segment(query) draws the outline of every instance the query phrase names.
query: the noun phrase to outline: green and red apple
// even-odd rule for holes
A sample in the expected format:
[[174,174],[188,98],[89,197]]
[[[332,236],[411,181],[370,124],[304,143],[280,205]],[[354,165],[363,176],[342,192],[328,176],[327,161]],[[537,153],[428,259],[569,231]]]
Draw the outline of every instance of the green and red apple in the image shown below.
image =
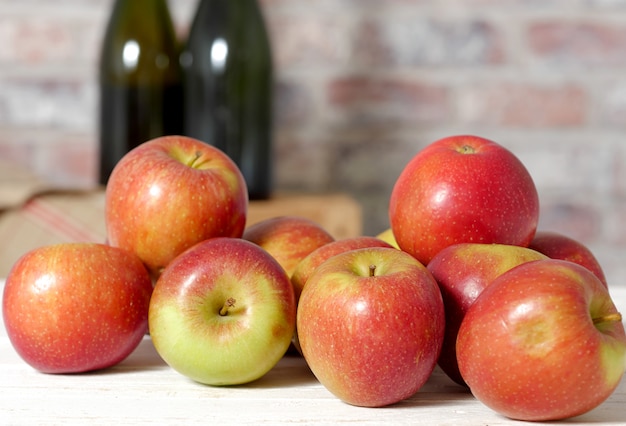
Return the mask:
[[116,165],[107,184],[105,198],[105,217],[108,243],[136,253],[146,265],[154,278],[175,257],[191,246],[206,239],[216,237],[241,237],[246,223],[248,200],[247,188],[242,174],[234,162],[222,151],[197,139],[181,136],[163,136],[146,142],[127,153]]
[[242,238],[258,245],[271,254],[285,270],[289,278],[300,261],[315,249],[335,240],[333,236],[320,224],[306,217],[286,215],[269,218],[253,224],[246,228]]
[[415,257],[425,265],[442,249],[452,244],[465,242],[480,243],[493,243],[526,246],[530,243],[536,231],[539,213],[539,202],[536,187],[527,169],[513,153],[497,143],[487,139],[469,135],[447,137],[431,143],[412,158],[402,171],[395,183],[390,197],[389,216],[392,230],[399,247]]
[[121,362],[138,346],[148,329],[148,310],[152,287],[150,276],[139,258],[128,251],[102,244],[78,243],[62,243],[34,249],[23,255],[13,266],[9,273],[5,284],[2,303],[3,318],[8,337],[19,356],[36,370],[46,373],[78,373],[107,368]]
[[388,228],[376,235],[376,237],[386,242],[392,246],[398,249],[399,249],[399,247],[395,238],[392,228]]
[[588,412],[606,400],[618,386],[626,367],[626,336],[621,314],[617,310],[604,284],[588,269],[569,261],[549,259],[524,263],[499,276],[481,294],[467,312],[458,333],[457,354],[460,372],[476,398],[495,411],[512,419],[528,421],[547,421],[565,419]]
[[439,285],[444,303],[446,319],[446,329],[438,364],[447,375],[458,384],[466,385],[458,369],[456,350],[457,334],[466,312],[483,290],[500,275],[516,266],[529,261],[548,259],[548,257],[536,251],[523,247],[500,244],[458,243],[445,248],[435,255],[427,266]]
[[338,254],[328,259],[317,268],[307,281],[300,298],[297,315],[297,329],[303,356],[317,379],[333,394],[342,401],[356,406],[379,407],[394,404],[415,394],[429,378],[435,366],[440,352],[445,326],[443,301],[436,282],[428,270],[411,255],[395,248],[374,247],[353,250]]
[[284,270],[272,256],[257,245],[239,238],[218,237],[201,242],[176,257],[164,270],[155,284],[149,310],[150,335],[158,353],[173,369],[197,382],[216,386],[248,383],[262,377],[281,359],[290,345],[295,326],[296,310],[293,288]]

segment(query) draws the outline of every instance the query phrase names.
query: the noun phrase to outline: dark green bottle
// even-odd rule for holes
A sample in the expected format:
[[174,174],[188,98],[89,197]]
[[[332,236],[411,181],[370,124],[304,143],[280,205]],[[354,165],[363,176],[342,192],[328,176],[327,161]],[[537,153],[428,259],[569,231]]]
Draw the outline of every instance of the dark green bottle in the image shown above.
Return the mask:
[[102,46],[99,71],[100,103],[99,131],[100,135],[100,161],[99,182],[105,185],[114,166],[129,150],[146,141],[162,135],[183,134],[183,103],[182,72],[179,60],[180,48],[166,0],[116,0],[108,24]]
[[250,199],[264,199],[270,197],[272,190],[272,122],[273,68],[270,42],[261,10],[256,0],[201,0],[195,15],[181,60],[184,72],[185,102],[185,133],[189,136],[202,140],[223,150],[239,167],[246,181]]

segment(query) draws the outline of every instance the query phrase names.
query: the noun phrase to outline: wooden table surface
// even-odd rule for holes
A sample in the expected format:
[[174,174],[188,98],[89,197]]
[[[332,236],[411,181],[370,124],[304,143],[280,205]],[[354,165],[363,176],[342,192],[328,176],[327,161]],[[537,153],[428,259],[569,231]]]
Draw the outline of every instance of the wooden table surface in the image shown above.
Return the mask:
[[[341,403],[315,379],[300,356],[286,356],[263,378],[251,384],[233,387],[209,387],[192,382],[168,367],[156,353],[149,338],[145,338],[135,352],[119,365],[104,371],[77,375],[47,375],[36,372],[19,358],[12,347],[2,323],[0,334],[0,425],[134,425],[148,424],[163,425],[220,425],[339,424],[343,423],[399,425],[520,425],[495,413],[475,399],[472,395],[451,381],[438,368],[423,388],[411,398],[393,406],[382,408],[360,408]],[[568,420],[565,424],[626,425],[626,377],[608,400],[587,414]],[[614,288],[611,292],[620,312],[626,312],[626,287]]]

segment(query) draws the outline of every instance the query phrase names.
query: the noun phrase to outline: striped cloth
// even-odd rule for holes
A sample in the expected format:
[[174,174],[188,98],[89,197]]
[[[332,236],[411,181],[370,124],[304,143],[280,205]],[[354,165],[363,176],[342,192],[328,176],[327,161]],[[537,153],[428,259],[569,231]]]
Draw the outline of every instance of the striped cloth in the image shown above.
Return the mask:
[[18,165],[0,161],[0,277],[6,277],[10,269],[17,259],[29,250],[45,245],[63,242],[104,242],[106,238],[104,219],[104,191],[100,189],[61,191],[51,187],[28,171]]

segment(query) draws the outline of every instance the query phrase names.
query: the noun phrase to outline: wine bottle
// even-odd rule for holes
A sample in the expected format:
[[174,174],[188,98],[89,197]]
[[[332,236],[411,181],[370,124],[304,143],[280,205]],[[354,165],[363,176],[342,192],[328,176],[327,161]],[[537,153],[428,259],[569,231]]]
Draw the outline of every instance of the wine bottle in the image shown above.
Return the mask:
[[261,9],[255,0],[201,0],[195,14],[181,60],[183,65],[185,110],[184,131],[188,135],[220,148],[238,165],[246,181],[250,199],[264,199],[270,197],[272,190],[272,124],[273,67],[270,42]]
[[141,143],[162,135],[183,134],[183,103],[182,72],[179,60],[180,48],[166,0],[116,0],[107,27],[101,51],[99,74],[100,96],[100,110],[99,125],[100,161],[99,182],[105,185],[112,170],[124,154]]

